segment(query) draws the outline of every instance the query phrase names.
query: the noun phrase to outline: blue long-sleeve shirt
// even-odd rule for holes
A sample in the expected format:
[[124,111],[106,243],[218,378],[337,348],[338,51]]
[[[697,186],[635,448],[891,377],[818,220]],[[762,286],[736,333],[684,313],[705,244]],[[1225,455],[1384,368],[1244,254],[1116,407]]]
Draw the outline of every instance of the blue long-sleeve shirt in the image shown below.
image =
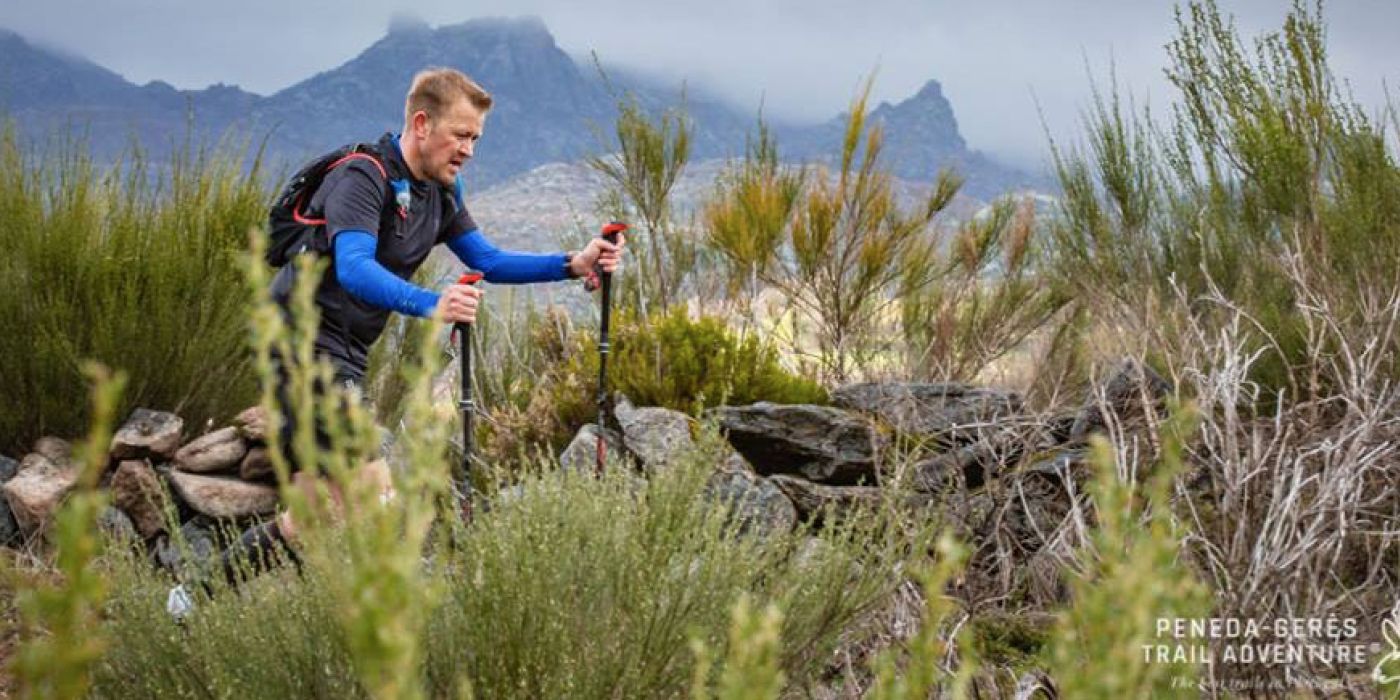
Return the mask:
[[[405,314],[421,317],[430,317],[438,304],[439,294],[397,277],[375,259],[376,236],[365,230],[343,230],[336,235],[334,241],[335,268],[337,280],[346,291],[364,303]],[[567,278],[564,254],[537,254],[501,250],[492,245],[478,229],[472,229],[445,241],[448,248],[468,267],[482,272],[486,280],[493,283],[514,284],[563,280]]]

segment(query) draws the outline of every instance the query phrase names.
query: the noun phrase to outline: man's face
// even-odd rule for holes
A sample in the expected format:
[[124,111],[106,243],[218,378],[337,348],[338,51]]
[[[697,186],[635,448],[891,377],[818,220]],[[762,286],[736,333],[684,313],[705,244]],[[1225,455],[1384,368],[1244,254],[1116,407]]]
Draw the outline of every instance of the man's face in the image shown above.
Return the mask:
[[482,134],[485,116],[466,99],[461,99],[436,118],[428,118],[414,127],[423,129],[421,152],[423,176],[449,187],[454,185],[457,175],[473,155],[475,144]]

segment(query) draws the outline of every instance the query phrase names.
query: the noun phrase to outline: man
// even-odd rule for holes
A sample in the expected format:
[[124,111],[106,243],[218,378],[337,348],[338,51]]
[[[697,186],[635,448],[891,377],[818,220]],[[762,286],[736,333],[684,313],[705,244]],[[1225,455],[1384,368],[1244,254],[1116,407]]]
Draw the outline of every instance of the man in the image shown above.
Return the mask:
[[[376,145],[374,158],[351,158],[330,171],[311,198],[307,211],[323,217],[331,263],[314,296],[322,316],[315,341],[316,354],[333,364],[336,383],[357,388],[364,380],[370,347],[381,334],[391,312],[438,319],[446,323],[473,323],[483,294],[476,287],[454,284],[439,292],[418,287],[409,281],[437,244],[444,244],[468,267],[482,272],[488,282],[509,284],[554,281],[591,276],[596,266],[607,273],[616,269],[623,244],[594,239],[580,252],[536,255],[498,250],[484,237],[460,199],[458,177],[473,153],[493,101],[490,95],[464,74],[452,69],[434,68],[416,74],[407,95],[402,134],[385,134]],[[237,583],[237,562],[245,560],[256,568],[273,559],[276,551],[296,542],[296,525],[287,511],[274,520],[249,530],[223,554],[223,573],[232,585]],[[363,465],[354,478],[368,480],[391,497],[391,479],[382,460]],[[316,494],[318,477],[313,466],[293,463],[293,483],[308,494]],[[286,265],[273,280],[273,297],[286,302],[295,282],[295,265]],[[181,586],[168,596],[168,607],[177,618],[189,611],[190,598]],[[285,420],[281,438],[284,453],[291,457],[292,420]],[[286,416],[286,393],[279,387],[279,400]]]

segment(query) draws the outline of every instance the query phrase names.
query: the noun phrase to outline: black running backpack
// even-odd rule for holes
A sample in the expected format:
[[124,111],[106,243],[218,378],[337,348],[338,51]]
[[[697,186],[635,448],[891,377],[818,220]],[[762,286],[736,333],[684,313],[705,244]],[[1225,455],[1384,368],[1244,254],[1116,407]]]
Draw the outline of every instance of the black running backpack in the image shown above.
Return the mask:
[[313,217],[306,211],[311,199],[329,172],[339,165],[355,159],[364,159],[372,162],[387,181],[387,174],[377,150],[370,144],[359,143],[344,146],[320,157],[304,166],[294,174],[272,206],[269,217],[270,238],[264,259],[271,267],[281,268],[302,252],[312,251],[320,254],[328,251],[329,243],[325,231],[326,220],[322,217]]

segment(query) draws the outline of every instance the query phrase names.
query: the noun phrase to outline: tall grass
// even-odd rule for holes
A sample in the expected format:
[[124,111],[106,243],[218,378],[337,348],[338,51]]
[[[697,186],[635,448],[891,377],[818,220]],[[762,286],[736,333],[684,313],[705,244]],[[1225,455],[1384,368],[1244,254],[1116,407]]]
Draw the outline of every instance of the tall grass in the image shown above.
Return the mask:
[[0,130],[0,227],[7,245],[0,273],[0,382],[8,397],[0,411],[0,450],[19,453],[41,434],[80,435],[91,417],[77,397],[83,395],[82,360],[93,359],[127,372],[130,378],[118,414],[137,406],[176,411],[193,424],[230,415],[255,399],[251,368],[244,347],[245,297],[235,254],[244,247],[248,231],[266,220],[266,195],[258,165],[246,174],[231,149],[197,150],[188,145],[168,164],[151,163],[139,150],[110,168],[93,163],[80,142],[65,141],[42,155],[23,150],[12,125]]

